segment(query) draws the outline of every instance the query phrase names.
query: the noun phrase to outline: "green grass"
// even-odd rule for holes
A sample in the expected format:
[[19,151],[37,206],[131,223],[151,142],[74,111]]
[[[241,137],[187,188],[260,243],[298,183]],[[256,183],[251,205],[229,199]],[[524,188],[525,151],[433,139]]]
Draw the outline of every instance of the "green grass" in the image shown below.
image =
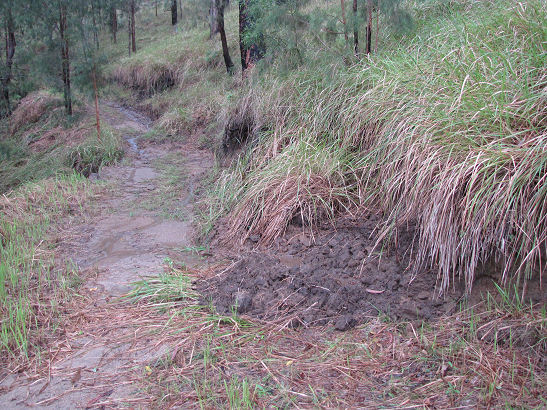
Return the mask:
[[75,170],[89,176],[89,172],[97,172],[101,166],[117,162],[123,155],[120,136],[104,123],[101,130],[101,141],[98,140],[94,126],[94,120],[84,108],[76,104],[75,114],[70,118],[65,116],[60,98],[53,94],[43,91],[28,95],[15,111],[11,119],[3,119],[0,125],[1,138],[0,143],[0,193],[14,189],[27,182],[35,182],[59,175],[71,175]]
[[221,174],[212,200],[211,219],[229,212],[233,235],[261,234],[266,242],[282,234],[293,217],[299,214],[313,226],[314,221],[349,211],[358,213],[372,208],[383,211],[385,218],[379,241],[393,237],[398,226],[417,223],[418,245],[413,266],[418,269],[427,264],[439,272],[439,291],[446,291],[454,278],[459,276],[471,290],[476,268],[493,257],[500,262],[498,269],[504,282],[512,276],[522,279],[538,273],[547,235],[544,205],[547,200],[546,107],[544,91],[547,81],[545,70],[547,13],[542,2],[499,1],[480,4],[462,2],[429,13],[436,3],[429,2],[416,6],[417,26],[414,32],[396,42],[386,42],[380,52],[347,69],[335,63],[327,63],[323,55],[282,78],[271,70],[252,83],[252,87],[235,108],[227,106],[225,117],[249,117],[262,132],[254,137],[259,139],[232,169]]
[[[137,53],[130,56],[125,55],[125,44],[109,45],[106,53],[111,55],[110,63],[105,69],[105,75],[111,82],[104,91],[115,97],[146,112],[155,119],[157,132],[149,136],[153,140],[197,141],[202,147],[213,147],[218,144],[218,132],[222,125],[218,116],[222,106],[233,92],[232,88],[238,84],[237,74],[233,78],[227,77],[223,64],[220,41],[217,37],[209,40],[207,31],[202,27],[194,27],[181,21],[179,33],[175,33],[163,14],[156,18],[150,14],[150,9],[144,9],[138,16],[138,24],[140,28],[137,32],[139,49]],[[229,41],[232,57],[236,62],[239,55],[236,7],[232,7],[226,18]]]
[[16,360],[27,359],[39,350],[41,341],[50,333],[54,331],[58,323],[59,308],[78,287],[81,282],[77,268],[69,260],[62,264],[55,255],[54,249],[49,248],[51,228],[56,221],[71,212],[78,212],[92,192],[91,188],[80,175],[73,174],[68,176],[45,180],[39,183],[27,184],[3,198],[0,205],[0,350],[4,359]]

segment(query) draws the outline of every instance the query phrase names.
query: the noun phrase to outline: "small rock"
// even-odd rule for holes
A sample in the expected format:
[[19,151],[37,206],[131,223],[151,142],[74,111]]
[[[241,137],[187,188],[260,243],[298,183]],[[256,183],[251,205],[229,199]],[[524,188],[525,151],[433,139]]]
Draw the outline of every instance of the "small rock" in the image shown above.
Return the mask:
[[430,296],[430,291],[425,290],[418,293],[417,298],[421,300],[425,300],[429,298]]
[[240,314],[247,312],[250,308],[252,303],[252,299],[248,292],[242,291],[238,291],[235,295],[235,306],[237,310],[237,313]]
[[254,234],[249,236],[249,240],[254,243],[257,243],[260,239],[260,235]]
[[347,314],[339,318],[335,323],[335,329],[341,331],[345,331],[351,328],[355,325],[355,320],[351,314]]

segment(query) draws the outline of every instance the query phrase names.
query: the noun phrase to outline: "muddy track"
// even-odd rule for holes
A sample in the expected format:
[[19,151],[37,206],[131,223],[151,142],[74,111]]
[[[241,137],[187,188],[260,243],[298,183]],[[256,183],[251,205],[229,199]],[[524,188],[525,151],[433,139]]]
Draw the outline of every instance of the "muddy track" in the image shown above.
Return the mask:
[[[180,251],[191,245],[194,190],[200,179],[212,164],[212,155],[188,145],[178,146],[167,144],[153,146],[141,144],[138,138],[150,129],[151,121],[137,112],[113,103],[105,103],[102,118],[124,135],[126,155],[122,165],[103,168],[98,175],[99,180],[107,183],[108,188],[90,213],[85,215],[81,224],[70,227],[64,233],[59,256],[70,260],[77,264],[85,279],[79,293],[84,302],[82,310],[71,315],[64,333],[50,348],[46,374],[12,374],[2,380],[0,386],[0,408],[21,408],[34,407],[55,409],[113,407],[137,405],[142,394],[134,380],[134,375],[149,362],[162,354],[162,344],[140,336],[138,324],[142,311],[118,300],[131,289],[131,283],[148,276],[155,276],[163,271],[166,258],[172,258],[189,265],[198,263],[189,253]],[[186,216],[182,220],[157,213],[157,209],[164,205],[161,195],[162,174],[156,163],[167,156],[176,154],[179,158],[180,168],[186,187],[180,190],[180,196],[170,201]]]

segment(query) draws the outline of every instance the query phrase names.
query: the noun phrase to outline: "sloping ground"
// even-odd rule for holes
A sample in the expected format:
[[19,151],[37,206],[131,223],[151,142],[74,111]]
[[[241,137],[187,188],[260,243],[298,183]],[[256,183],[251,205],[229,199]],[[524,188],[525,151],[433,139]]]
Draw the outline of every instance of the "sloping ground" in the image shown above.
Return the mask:
[[60,96],[46,91],[37,91],[23,98],[11,117],[0,122],[0,192],[5,192],[16,188],[24,183],[61,175],[70,175],[75,171],[86,176],[97,171],[103,165],[112,164],[120,159],[123,153],[120,147],[121,142],[115,131],[106,124],[101,131],[101,140],[98,141],[93,115],[90,108],[81,105],[79,101],[75,101],[74,114],[70,119],[66,117]]
[[470,291],[479,265],[497,260],[500,278],[527,278],[544,273],[547,238],[547,124],[545,27],[547,23],[545,3],[533,1],[460,2],[454,2],[439,14],[434,1],[417,6],[421,20],[414,34],[347,69],[313,62],[282,79],[270,72],[241,99],[238,106],[229,110],[235,119],[246,119],[255,139],[238,163],[219,178],[213,204],[217,213],[230,212],[231,235],[244,238],[258,234],[262,243],[272,243],[298,216],[310,225],[345,214],[384,213],[379,228],[386,243],[409,224],[416,226],[417,238],[412,266],[429,266],[439,273],[439,291],[448,291],[453,280],[461,279]]

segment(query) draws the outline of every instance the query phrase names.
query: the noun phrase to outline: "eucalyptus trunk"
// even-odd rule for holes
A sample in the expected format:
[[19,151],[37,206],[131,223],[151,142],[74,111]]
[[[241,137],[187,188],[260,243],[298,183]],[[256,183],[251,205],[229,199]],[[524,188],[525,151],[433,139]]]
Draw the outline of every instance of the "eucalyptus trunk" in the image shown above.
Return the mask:
[[217,17],[218,29],[220,34],[223,53],[225,63],[228,74],[232,75],[234,70],[234,65],[231,59],[229,52],[224,24],[224,16],[225,0],[215,0],[215,4],[217,9]]
[[11,114],[11,109],[9,89],[10,81],[11,83],[13,60],[16,46],[15,35],[15,30],[11,7],[7,7],[7,11],[5,32],[6,40],[6,64],[5,71],[0,78],[2,87],[2,92],[7,114]]
[[64,97],[64,104],[67,115],[72,115],[73,112],[72,107],[71,88],[70,69],[70,57],[69,42],[67,36],[67,8],[65,4],[60,4],[59,21],[59,29],[61,44],[62,74]]

